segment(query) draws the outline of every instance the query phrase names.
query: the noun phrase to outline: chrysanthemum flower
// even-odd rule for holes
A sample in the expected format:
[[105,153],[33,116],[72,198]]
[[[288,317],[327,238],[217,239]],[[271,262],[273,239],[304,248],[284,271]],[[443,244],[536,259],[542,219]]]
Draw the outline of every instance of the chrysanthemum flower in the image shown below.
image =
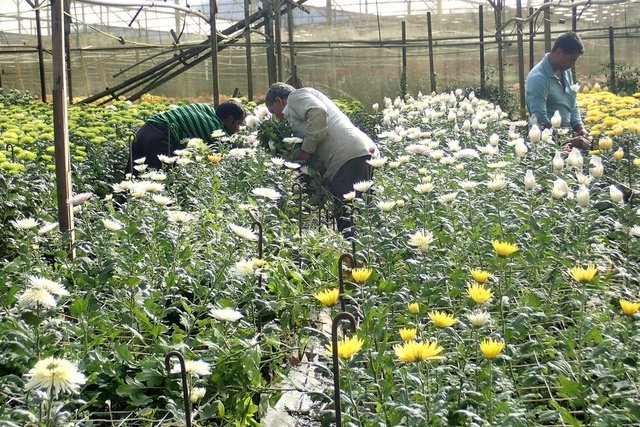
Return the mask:
[[12,222],[16,228],[20,229],[25,230],[31,229],[36,227],[40,224],[39,223],[38,221],[32,218],[26,218],[22,219],[13,221]]
[[238,236],[244,239],[251,241],[257,241],[259,236],[255,233],[249,228],[244,227],[229,223],[228,225],[231,230]]
[[[348,338],[344,338],[338,341],[337,349],[338,357],[342,359],[349,359],[361,350],[364,343],[364,341],[356,336]],[[325,347],[328,349],[329,353],[333,354],[333,348],[331,344],[329,344]]]
[[490,316],[490,314],[486,311],[475,311],[475,312],[467,314],[466,316],[470,323],[475,327],[480,327],[484,325],[489,320]]
[[377,168],[382,166],[387,162],[387,158],[383,157],[376,157],[378,158],[373,158],[369,160],[366,161],[368,164],[375,168]]
[[411,314],[415,314],[419,313],[420,309],[418,302],[408,303],[408,309]]
[[444,349],[435,342],[426,341],[419,343],[414,341],[410,341],[400,345],[395,345],[393,348],[398,360],[402,362],[412,362],[418,360],[424,361],[431,360],[441,360],[445,358],[442,356],[438,356]]
[[221,138],[227,135],[225,131],[220,129],[217,129],[212,132],[211,137],[215,139]]
[[396,204],[396,202],[394,201],[379,201],[377,204],[378,208],[384,212],[392,211],[391,210]]
[[373,184],[373,181],[359,181],[354,184],[353,187],[354,190],[363,193],[369,190]]
[[619,303],[624,314],[629,315],[633,315],[640,310],[640,302],[631,302],[627,300],[623,299],[619,299]]
[[251,276],[255,274],[255,268],[251,260],[244,260],[244,259],[235,263],[233,267],[230,270],[231,274],[236,276],[241,277]]
[[194,215],[191,214],[186,212],[180,211],[167,211],[168,220],[171,222],[176,223],[185,223],[190,222],[195,219]]
[[445,328],[454,325],[457,321],[454,316],[443,311],[434,310],[428,313],[429,317],[436,326],[440,328]]
[[449,204],[453,202],[456,198],[458,194],[458,192],[452,192],[443,195],[439,197],[440,202],[444,203],[445,204]]
[[224,308],[220,309],[210,309],[210,315],[214,318],[218,320],[230,322],[234,322],[242,318],[244,316],[240,312],[231,308]]
[[569,269],[570,274],[577,282],[582,283],[590,283],[594,278],[597,273],[597,267],[592,264],[585,268],[578,266]]
[[[208,363],[202,360],[185,360],[185,372],[198,376],[209,375],[211,372],[210,367]],[[181,373],[181,367],[179,363],[176,363],[171,370],[170,373]]]
[[191,391],[189,397],[191,403],[196,403],[198,402],[205,396],[206,392],[206,388],[202,387],[193,387]]
[[166,196],[160,195],[154,195],[153,194],[152,199],[156,205],[162,206],[166,206],[174,202],[172,199]]
[[72,206],[76,206],[81,205],[88,201],[88,200],[92,198],[93,194],[93,193],[89,192],[85,192],[83,193],[79,193],[74,196],[67,199],[67,204]]
[[444,349],[438,345],[436,341],[425,341],[418,344],[418,359],[422,361],[435,360],[441,360],[446,359],[442,356],[438,356]]
[[295,144],[303,142],[303,139],[302,139],[298,137],[284,137],[282,141],[288,144]]
[[354,268],[351,272],[352,277],[355,282],[360,283],[367,281],[371,275],[374,269],[370,268]]
[[332,306],[336,304],[338,300],[339,296],[339,288],[332,288],[334,289],[329,289],[314,294],[314,297],[324,305],[327,306]]
[[432,232],[430,231],[417,230],[415,233],[410,236],[409,245],[417,247],[421,252],[426,252],[429,248],[430,244],[434,241],[434,237]]
[[412,362],[416,360],[418,355],[417,349],[418,345],[415,341],[409,341],[411,342],[406,342],[402,344],[395,345],[393,348],[396,355],[399,361],[404,362]]
[[467,291],[469,295],[476,303],[481,304],[487,302],[494,295],[493,292],[482,284],[478,283],[468,284]]
[[50,222],[52,223],[46,223],[38,230],[38,234],[40,235],[44,235],[48,233],[58,227],[58,223],[54,222]]
[[266,198],[272,200],[278,200],[281,196],[281,194],[277,191],[273,189],[269,188],[261,187],[260,187],[252,189],[252,194],[256,196]]
[[35,308],[39,308],[48,309],[55,308],[57,304],[53,295],[45,289],[39,288],[27,288],[18,298],[18,305],[22,307]]
[[286,160],[280,157],[273,157],[270,159],[273,164],[277,166],[283,166]]
[[400,330],[399,328],[399,333],[403,341],[413,341],[417,333],[417,329],[415,328],[401,328]]
[[497,357],[503,350],[505,346],[504,341],[499,341],[491,339],[485,339],[480,342],[480,348],[485,358],[489,359],[493,359]]
[[60,296],[64,296],[69,295],[69,293],[62,284],[48,279],[36,276],[28,276],[28,278],[32,288],[37,289],[43,289],[50,293],[54,295]]
[[426,194],[431,192],[434,188],[434,184],[430,182],[428,183],[423,183],[419,184],[414,187],[414,190],[420,194]]
[[478,269],[470,269],[470,273],[473,279],[478,283],[483,284],[487,282],[488,280],[492,275],[490,272],[484,270]]
[[494,251],[500,256],[507,257],[512,255],[514,253],[519,249],[516,244],[495,240],[491,241]]
[[69,360],[53,357],[49,357],[37,362],[33,368],[29,370],[26,376],[29,380],[26,385],[26,389],[43,389],[57,397],[60,392],[67,393],[79,393],[79,387],[86,382],[86,378],[83,374],[79,372],[77,366]]

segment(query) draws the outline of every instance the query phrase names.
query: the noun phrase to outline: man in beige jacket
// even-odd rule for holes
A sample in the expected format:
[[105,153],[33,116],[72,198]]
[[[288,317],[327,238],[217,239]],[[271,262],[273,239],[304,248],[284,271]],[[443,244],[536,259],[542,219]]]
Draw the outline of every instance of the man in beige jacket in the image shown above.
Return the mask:
[[[296,89],[284,83],[273,83],[265,96],[265,103],[269,111],[277,117],[288,121],[296,136],[304,139],[297,160],[305,161],[314,156],[321,160],[326,169],[323,178],[336,198],[336,208],[334,212],[339,230],[342,231],[352,226],[351,219],[344,206],[344,195],[354,190],[353,186],[356,182],[372,180],[372,168],[367,162],[377,150],[376,145],[366,134],[356,127],[342,111],[327,96],[312,88]],[[346,230],[344,235],[351,236],[350,231]]]

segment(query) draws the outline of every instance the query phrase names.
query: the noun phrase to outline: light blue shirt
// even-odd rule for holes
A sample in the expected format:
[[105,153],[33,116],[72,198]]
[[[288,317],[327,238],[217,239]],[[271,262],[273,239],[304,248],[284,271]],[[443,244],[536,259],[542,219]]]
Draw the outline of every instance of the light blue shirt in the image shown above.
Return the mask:
[[576,95],[577,85],[572,89],[574,83],[571,69],[563,71],[564,79],[564,84],[554,73],[547,53],[543,59],[529,72],[526,82],[526,102],[530,115],[536,118],[538,126],[543,127],[550,123],[550,119],[557,109],[561,117],[561,128],[574,128],[583,124],[578,106],[576,102]]

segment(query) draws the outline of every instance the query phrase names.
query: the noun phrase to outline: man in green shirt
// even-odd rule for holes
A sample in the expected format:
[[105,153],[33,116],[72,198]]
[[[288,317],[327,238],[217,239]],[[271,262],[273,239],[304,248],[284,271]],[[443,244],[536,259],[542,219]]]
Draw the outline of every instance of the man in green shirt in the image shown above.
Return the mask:
[[136,136],[131,148],[131,154],[127,171],[136,175],[136,171],[132,169],[133,160],[145,158],[144,163],[153,168],[159,169],[162,164],[157,155],[172,156],[174,151],[185,146],[182,141],[193,138],[199,138],[209,145],[215,146],[216,140],[210,135],[217,130],[222,130],[231,135],[237,132],[245,117],[245,112],[241,104],[233,100],[222,102],[215,110],[210,104],[196,103],[182,106],[154,115],[137,131]]

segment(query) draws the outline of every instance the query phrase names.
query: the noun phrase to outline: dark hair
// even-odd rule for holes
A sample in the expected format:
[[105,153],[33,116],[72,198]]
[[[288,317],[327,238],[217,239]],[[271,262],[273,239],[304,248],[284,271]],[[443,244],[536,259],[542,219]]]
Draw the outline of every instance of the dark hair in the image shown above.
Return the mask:
[[231,115],[236,120],[240,120],[244,119],[245,115],[245,111],[241,104],[237,100],[230,99],[221,103],[220,103],[216,109],[216,115],[221,119],[225,119]]
[[557,49],[561,49],[565,53],[570,55],[577,53],[584,54],[584,46],[582,41],[578,34],[574,32],[566,32],[558,37],[553,45],[552,52],[556,51]]
[[268,105],[275,103],[276,98],[280,98],[284,99],[288,98],[289,94],[295,90],[293,86],[280,82],[276,82],[270,86],[265,97],[265,104]]

